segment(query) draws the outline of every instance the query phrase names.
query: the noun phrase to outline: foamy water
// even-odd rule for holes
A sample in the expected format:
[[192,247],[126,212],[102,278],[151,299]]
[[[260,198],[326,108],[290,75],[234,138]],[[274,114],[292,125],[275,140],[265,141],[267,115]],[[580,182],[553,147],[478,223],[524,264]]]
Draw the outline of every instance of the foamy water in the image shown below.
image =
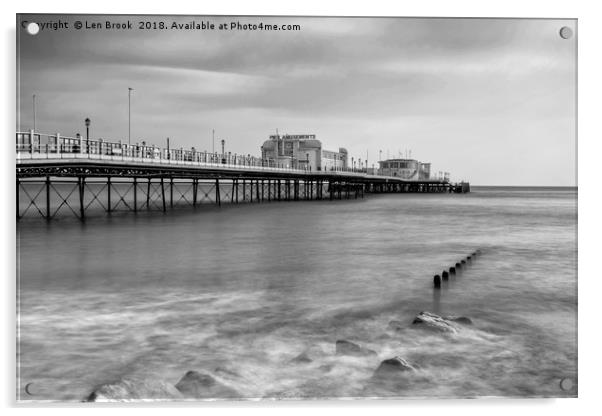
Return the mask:
[[[71,218],[48,223],[32,219],[19,223],[20,285],[19,399],[26,400],[83,400],[95,386],[125,377],[157,379],[175,384],[188,370],[206,371],[247,398],[547,396],[576,396],[577,377],[576,322],[576,190],[545,188],[477,188],[469,195],[372,195],[363,200],[265,203],[181,210],[174,212],[91,218],[84,225]],[[422,310],[470,317],[474,323],[455,334],[437,334],[414,328],[410,322]],[[438,297],[432,291],[432,277],[479,247],[483,253],[472,266],[443,287]],[[418,367],[418,371],[388,381],[372,377],[381,360],[400,355]],[[378,352],[376,356],[348,357],[335,355],[335,341],[342,338]],[[312,359],[308,364],[291,361],[304,351]],[[398,332],[386,328],[393,319],[406,324]],[[560,389],[560,379],[571,379],[572,389]]]

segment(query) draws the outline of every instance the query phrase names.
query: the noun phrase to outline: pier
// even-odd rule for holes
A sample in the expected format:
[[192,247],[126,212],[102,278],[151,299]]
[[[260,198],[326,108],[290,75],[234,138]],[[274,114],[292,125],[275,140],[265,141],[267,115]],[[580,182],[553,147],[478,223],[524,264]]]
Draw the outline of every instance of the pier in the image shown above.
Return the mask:
[[456,184],[442,179],[414,180],[370,174],[366,170],[342,169],[318,171],[307,169],[295,169],[249,155],[201,152],[191,149],[176,149],[76,137],[69,137],[58,134],[50,135],[30,131],[16,133],[16,214],[18,219],[28,216],[38,216],[50,220],[63,213],[68,213],[84,220],[91,209],[105,212],[155,210],[164,212],[177,206],[208,204],[214,205],[282,201],[357,199],[371,193],[463,193],[471,191],[467,182]]

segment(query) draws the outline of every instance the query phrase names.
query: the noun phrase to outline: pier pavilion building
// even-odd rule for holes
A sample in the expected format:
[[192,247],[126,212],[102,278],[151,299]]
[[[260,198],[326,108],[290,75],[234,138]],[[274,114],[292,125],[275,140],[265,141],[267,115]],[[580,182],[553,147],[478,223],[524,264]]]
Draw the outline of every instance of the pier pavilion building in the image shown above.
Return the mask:
[[316,135],[312,134],[304,134],[292,135],[286,134],[284,135],[273,135],[269,136],[269,140],[265,141],[261,147],[262,157],[270,166],[290,167],[296,169],[305,169],[315,171],[327,171],[342,170],[348,167],[348,153],[346,149],[340,147],[338,151],[326,150],[322,148],[322,143],[316,139]]
[[379,166],[378,175],[398,177],[403,179],[424,180],[430,179],[431,163],[424,163],[414,159],[387,159],[389,160],[379,161]]

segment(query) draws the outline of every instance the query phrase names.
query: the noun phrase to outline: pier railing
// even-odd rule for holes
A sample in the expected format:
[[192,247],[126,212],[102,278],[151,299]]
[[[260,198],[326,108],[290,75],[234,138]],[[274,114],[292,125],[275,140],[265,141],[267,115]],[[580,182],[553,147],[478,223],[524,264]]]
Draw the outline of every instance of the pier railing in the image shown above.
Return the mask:
[[[129,163],[157,165],[180,165],[235,170],[256,171],[289,172],[316,175],[338,175],[380,178],[388,178],[388,176],[369,174],[364,170],[340,167],[317,171],[306,167],[299,168],[288,165],[278,164],[273,160],[264,159],[249,155],[200,151],[195,149],[173,148],[161,148],[143,143],[131,144],[100,139],[85,138],[81,136],[71,137],[58,134],[45,134],[32,131],[26,132],[16,132],[16,153],[17,161],[24,160],[55,159],[87,159]],[[432,181],[444,183],[448,181],[439,179],[425,179]],[[413,178],[405,181],[418,181]],[[391,177],[399,180],[404,178],[396,177]]]

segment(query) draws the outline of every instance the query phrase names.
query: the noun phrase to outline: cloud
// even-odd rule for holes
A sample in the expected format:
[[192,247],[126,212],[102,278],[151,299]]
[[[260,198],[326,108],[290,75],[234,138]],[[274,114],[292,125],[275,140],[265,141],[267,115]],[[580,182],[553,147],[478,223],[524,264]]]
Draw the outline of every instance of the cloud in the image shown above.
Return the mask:
[[[547,183],[561,175],[566,185],[575,182],[570,154],[547,149],[552,142],[556,148],[569,149],[574,141],[576,42],[558,37],[559,26],[575,24],[570,20],[484,19],[316,18],[175,16],[143,19],[184,22],[194,21],[300,24],[299,32],[185,31],[54,31],[19,37],[21,123],[24,129],[31,122],[31,93],[38,96],[38,127],[73,135],[87,116],[92,117],[94,134],[105,138],[124,137],[127,127],[127,88],[132,86],[132,122],[134,135],[161,144],[168,135],[183,146],[202,147],[213,127],[228,140],[229,147],[241,153],[258,153],[262,141],[278,127],[281,131],[317,133],[327,148],[347,147],[357,157],[383,149],[393,152],[410,146],[416,155],[433,162],[435,170],[457,171],[479,183],[497,182],[500,170],[507,171],[506,183]],[[509,150],[519,148],[538,163],[527,166]],[[104,17],[66,16],[71,25],[75,20],[108,20]],[[135,22],[143,18],[135,16],[110,17]],[[59,18],[54,16],[30,16],[38,21]],[[477,164],[473,153],[459,149],[480,149]],[[563,174],[547,172],[553,166],[560,166]]]

